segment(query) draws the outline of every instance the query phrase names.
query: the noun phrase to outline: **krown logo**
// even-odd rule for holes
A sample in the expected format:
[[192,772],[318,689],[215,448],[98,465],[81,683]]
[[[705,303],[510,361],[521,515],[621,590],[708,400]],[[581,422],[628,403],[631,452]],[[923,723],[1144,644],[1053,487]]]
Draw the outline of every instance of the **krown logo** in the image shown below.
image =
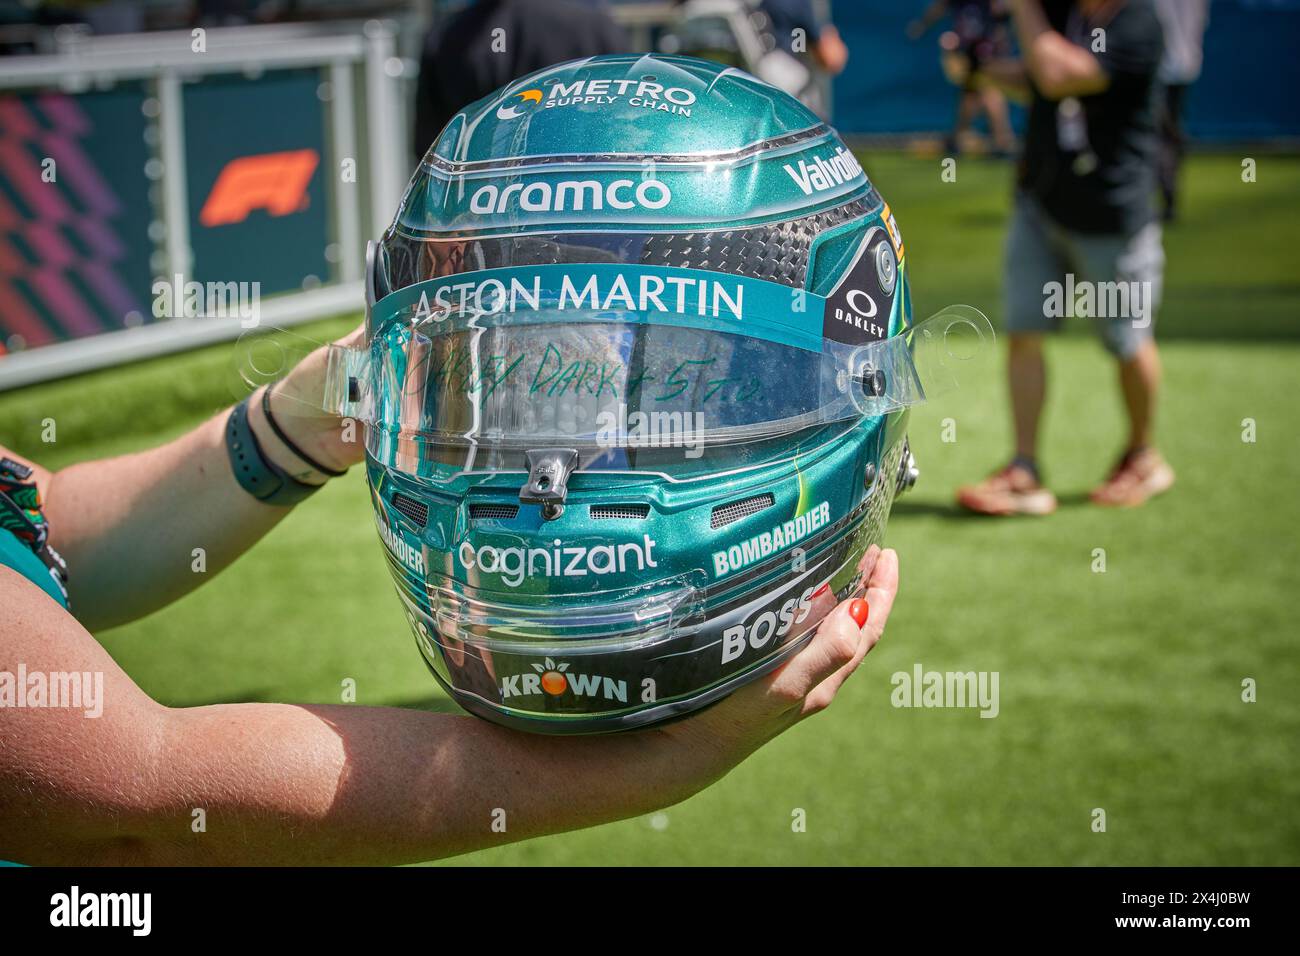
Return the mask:
[[553,184],[545,180],[526,183],[512,183],[504,187],[488,184],[478,187],[470,197],[469,212],[479,215],[498,215],[511,211],[534,212],[597,211],[605,209],[624,210],[639,208],[654,210],[662,209],[671,201],[672,193],[667,184],[658,180],[644,179],[639,182],[629,179],[618,179],[605,184],[595,180],[565,180]]
[[577,673],[570,671],[570,664],[566,662],[557,662],[547,656],[543,662],[530,664],[535,673],[526,673],[503,678],[499,689],[503,700],[514,697],[543,695],[556,698],[570,692],[575,697],[598,698],[626,703],[628,699],[628,689],[626,680],[610,678],[606,676]]
[[542,90],[531,88],[513,94],[513,98],[518,101],[513,105],[504,104],[497,109],[497,118],[503,120],[510,120],[518,117],[542,100]]
[[550,109],[581,105],[608,106],[623,103],[632,108],[647,109],[675,116],[689,117],[697,94],[684,88],[666,87],[650,75],[639,79],[604,79],[578,80],[567,84],[559,81],[552,83],[544,98],[541,89],[530,88],[512,94],[511,99],[518,102],[508,102],[497,109],[497,118],[503,120],[513,120],[537,108]]

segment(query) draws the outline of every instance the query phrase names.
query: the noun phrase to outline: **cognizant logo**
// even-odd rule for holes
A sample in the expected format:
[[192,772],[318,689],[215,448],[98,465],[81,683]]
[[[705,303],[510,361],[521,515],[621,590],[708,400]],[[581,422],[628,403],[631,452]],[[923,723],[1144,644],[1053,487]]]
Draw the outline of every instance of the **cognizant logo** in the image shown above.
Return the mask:
[[477,548],[469,541],[463,542],[457,550],[457,557],[466,571],[478,570],[483,573],[500,575],[503,584],[511,588],[518,587],[527,577],[573,577],[610,574],[657,567],[652,552],[656,542],[647,535],[643,535],[643,542],[630,542],[616,545],[580,546],[563,546],[560,539],[555,539],[550,548],[496,547],[484,545]]
[[539,212],[552,212],[612,209],[627,210],[638,208],[656,210],[664,208],[671,200],[672,194],[667,184],[655,179],[644,179],[639,182],[629,179],[618,179],[604,185],[596,180],[566,180],[554,184],[546,181],[510,184],[502,188],[491,184],[482,185],[471,195],[469,207],[471,212],[478,215],[504,214],[508,211]]

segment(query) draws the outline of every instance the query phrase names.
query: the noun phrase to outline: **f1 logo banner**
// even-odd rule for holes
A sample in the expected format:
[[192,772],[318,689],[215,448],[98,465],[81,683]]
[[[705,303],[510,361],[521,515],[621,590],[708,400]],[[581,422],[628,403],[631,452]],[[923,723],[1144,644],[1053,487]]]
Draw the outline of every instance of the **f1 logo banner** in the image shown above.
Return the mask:
[[200,212],[200,223],[208,227],[244,222],[253,210],[262,209],[272,216],[282,216],[305,210],[309,205],[307,188],[319,161],[317,152],[313,148],[240,157],[232,160],[222,169]]
[[211,77],[185,88],[185,136],[189,186],[193,278],[202,282],[259,282],[262,294],[293,291],[330,281],[330,177],[340,174],[327,166],[324,107],[318,95],[320,76],[314,69],[271,72],[254,79],[232,76]]

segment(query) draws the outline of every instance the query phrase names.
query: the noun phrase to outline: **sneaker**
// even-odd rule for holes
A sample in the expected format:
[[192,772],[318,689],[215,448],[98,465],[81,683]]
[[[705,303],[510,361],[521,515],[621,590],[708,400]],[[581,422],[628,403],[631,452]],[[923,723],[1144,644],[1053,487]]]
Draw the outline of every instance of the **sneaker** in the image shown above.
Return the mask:
[[1017,515],[1046,515],[1056,511],[1057,501],[1051,491],[1042,486],[1030,468],[1013,462],[980,483],[959,488],[956,496],[958,504],[967,510],[981,514],[1002,516]]
[[1127,451],[1121,458],[1105,481],[1091,492],[1090,499],[1094,504],[1116,507],[1137,507],[1149,499],[1168,490],[1175,483],[1175,472],[1153,447]]

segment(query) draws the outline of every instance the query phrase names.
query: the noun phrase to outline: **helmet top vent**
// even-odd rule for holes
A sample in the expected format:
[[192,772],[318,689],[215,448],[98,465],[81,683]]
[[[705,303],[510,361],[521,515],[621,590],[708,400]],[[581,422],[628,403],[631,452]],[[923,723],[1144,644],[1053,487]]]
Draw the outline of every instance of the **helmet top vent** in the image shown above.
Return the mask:
[[394,508],[413,522],[422,527],[427,523],[429,510],[428,505],[399,491],[394,493],[392,497],[392,503]]
[[731,502],[714,508],[711,515],[710,526],[713,530],[720,528],[757,513],[773,505],[775,500],[773,494],[769,492]]
[[647,518],[650,510],[648,504],[623,503],[625,504],[593,505],[589,507],[589,517],[594,520],[616,519],[631,520],[639,520]]
[[471,503],[468,507],[468,513],[471,520],[510,520],[518,516],[519,506],[515,504],[499,503]]

